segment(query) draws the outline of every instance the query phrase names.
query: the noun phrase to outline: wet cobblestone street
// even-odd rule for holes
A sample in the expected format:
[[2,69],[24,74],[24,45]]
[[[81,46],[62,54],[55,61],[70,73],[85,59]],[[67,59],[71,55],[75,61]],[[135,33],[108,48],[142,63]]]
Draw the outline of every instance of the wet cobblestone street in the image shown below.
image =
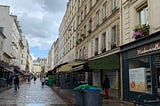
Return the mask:
[[20,84],[20,89],[18,91],[14,91],[14,89],[12,88],[1,93],[0,94],[0,106],[51,106],[49,105],[56,106],[67,106],[64,104],[66,104],[51,88],[45,85],[43,88],[41,85],[41,83],[39,79],[34,84],[33,79],[30,83],[24,82],[21,86]]

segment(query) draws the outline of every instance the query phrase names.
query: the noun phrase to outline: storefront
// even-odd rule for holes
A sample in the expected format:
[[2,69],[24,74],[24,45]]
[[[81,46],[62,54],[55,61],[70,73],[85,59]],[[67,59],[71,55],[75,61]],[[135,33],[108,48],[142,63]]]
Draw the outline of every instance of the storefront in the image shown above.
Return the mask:
[[89,63],[89,69],[92,70],[92,84],[95,86],[101,87],[101,85],[104,80],[106,75],[108,75],[108,76],[110,80],[110,96],[115,97],[119,97],[120,95],[120,86],[119,88],[120,84],[120,63],[119,50],[117,50],[114,54],[112,51],[112,54],[103,55],[102,57],[98,57],[94,59],[90,59],[88,63]]
[[[134,101],[139,102],[151,100],[158,100],[156,99],[160,98],[160,32],[159,32],[152,35],[141,38],[132,42],[121,47],[122,55],[122,73],[123,99],[127,101],[133,102]],[[143,101],[142,99],[143,97]]]

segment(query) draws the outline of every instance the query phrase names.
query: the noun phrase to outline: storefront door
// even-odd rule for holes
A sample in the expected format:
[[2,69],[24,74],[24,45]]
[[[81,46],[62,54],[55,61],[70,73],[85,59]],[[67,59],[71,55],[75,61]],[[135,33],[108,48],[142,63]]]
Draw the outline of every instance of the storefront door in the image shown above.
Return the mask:
[[153,71],[154,69],[154,74],[153,79],[154,77],[155,78],[155,82],[154,79],[153,80],[155,84],[154,88],[153,88],[155,93],[160,94],[160,55],[158,54],[159,55],[154,55],[153,58],[154,59],[153,62],[154,66]]
[[156,89],[156,93],[160,94],[160,63],[155,63],[155,72],[156,84],[155,89],[156,87],[155,91]]

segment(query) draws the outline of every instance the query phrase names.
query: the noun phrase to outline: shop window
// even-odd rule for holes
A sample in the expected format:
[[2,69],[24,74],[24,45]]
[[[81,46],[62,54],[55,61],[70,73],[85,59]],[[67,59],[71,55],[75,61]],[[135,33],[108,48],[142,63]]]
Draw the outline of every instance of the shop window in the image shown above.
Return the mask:
[[147,93],[151,93],[152,91],[151,87],[152,89],[151,75],[150,59],[150,58],[146,57],[147,58],[139,58],[133,59],[128,61],[129,75],[129,87],[130,91],[138,92]]

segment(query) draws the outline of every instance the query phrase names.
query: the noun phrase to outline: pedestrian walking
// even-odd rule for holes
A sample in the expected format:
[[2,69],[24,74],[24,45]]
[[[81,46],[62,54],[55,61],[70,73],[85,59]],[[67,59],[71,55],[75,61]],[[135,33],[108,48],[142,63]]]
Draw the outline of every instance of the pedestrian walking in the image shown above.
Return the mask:
[[14,79],[14,89],[16,92],[19,88],[19,78],[17,74]]
[[43,77],[41,78],[42,86],[44,86],[45,78]]
[[106,75],[105,79],[102,85],[102,87],[105,91],[105,98],[109,98],[109,91],[110,85],[110,81],[108,77],[108,75]]
[[28,82],[29,84],[31,79],[29,75],[28,77]]
[[38,77],[34,76],[34,84],[35,82],[37,78]]

